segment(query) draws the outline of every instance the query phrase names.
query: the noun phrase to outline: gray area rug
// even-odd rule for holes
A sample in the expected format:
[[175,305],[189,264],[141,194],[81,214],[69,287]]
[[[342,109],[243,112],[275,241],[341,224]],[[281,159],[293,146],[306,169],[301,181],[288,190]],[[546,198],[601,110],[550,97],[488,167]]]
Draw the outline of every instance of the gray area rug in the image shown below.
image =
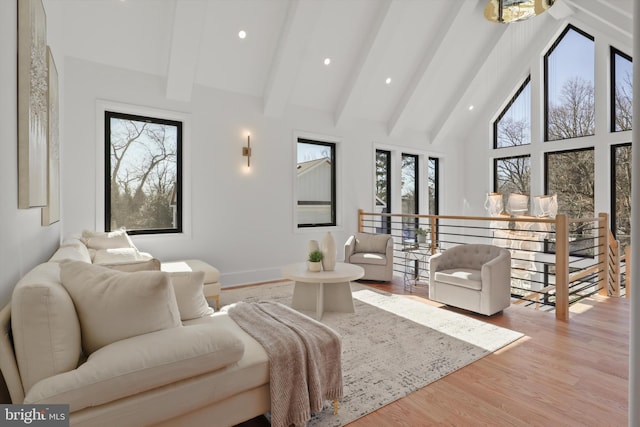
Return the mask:
[[[341,401],[338,415],[333,414],[331,402],[327,402],[322,412],[315,414],[308,426],[342,426],[433,382],[499,349],[523,336],[519,333],[416,301],[401,295],[395,295],[376,290],[353,282],[352,287],[356,313],[325,313],[321,321],[342,335],[344,397]],[[290,305],[293,288],[292,282],[221,291],[221,304],[225,305],[238,301],[250,301],[271,300]]]

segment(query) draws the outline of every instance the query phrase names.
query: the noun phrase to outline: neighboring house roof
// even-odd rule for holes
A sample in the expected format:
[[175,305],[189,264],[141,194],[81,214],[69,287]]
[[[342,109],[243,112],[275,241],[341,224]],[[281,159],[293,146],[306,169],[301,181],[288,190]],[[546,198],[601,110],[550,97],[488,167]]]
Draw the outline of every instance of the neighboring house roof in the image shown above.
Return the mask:
[[323,164],[331,165],[331,160],[326,157],[322,158],[309,161],[303,162],[297,164],[297,175],[299,176],[309,171],[318,167]]

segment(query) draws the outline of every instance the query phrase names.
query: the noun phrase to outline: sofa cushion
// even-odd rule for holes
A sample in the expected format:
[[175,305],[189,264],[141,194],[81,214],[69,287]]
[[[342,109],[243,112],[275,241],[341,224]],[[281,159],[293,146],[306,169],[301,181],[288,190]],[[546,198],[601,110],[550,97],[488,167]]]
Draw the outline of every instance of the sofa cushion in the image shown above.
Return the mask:
[[86,246],[78,240],[74,242],[68,242],[60,246],[48,261],[55,262],[60,262],[66,260],[71,260],[82,261],[88,263],[92,262],[90,253]]
[[434,277],[436,281],[449,284],[463,287],[475,290],[482,290],[481,271],[479,270],[464,268],[457,268],[455,269],[448,269],[435,272]]
[[349,257],[349,263],[360,264],[387,265],[386,255],[382,253],[355,253]]
[[45,379],[36,384],[25,397],[25,403],[34,404],[42,404],[63,402],[70,405],[70,411],[74,412],[90,406],[96,406],[219,369],[234,363],[241,359],[244,353],[244,345],[242,340],[226,329],[208,324],[202,324],[164,330],[125,339],[103,347],[92,354],[85,363],[72,371]]
[[378,253],[385,253],[388,240],[390,236],[386,234],[380,234],[358,233],[356,235],[356,239],[354,252],[357,253],[371,252]]
[[81,239],[84,244],[90,249],[102,249],[125,248],[130,247],[135,249],[135,246],[124,229],[107,232],[99,232],[87,230],[83,231]]
[[135,248],[125,247],[127,248],[118,248],[100,249],[96,250],[93,259],[94,264],[126,272],[144,271],[153,270],[160,270],[161,262],[154,258],[149,253],[140,252]]
[[207,303],[203,290],[204,272],[200,271],[196,272],[185,272],[170,273],[171,282],[173,286],[177,302],[180,315],[182,321],[194,319],[212,314],[214,310]]
[[204,271],[204,283],[209,284],[218,283],[220,278],[220,273],[218,269],[201,260],[195,259],[188,259],[183,261],[163,262],[161,266],[161,270],[172,274],[178,272],[189,272]]
[[180,317],[174,292],[167,274],[157,271],[145,271],[126,273],[95,265],[74,261],[61,263],[61,282],[70,294],[77,311],[82,335],[82,347],[88,355],[102,347],[119,340],[151,332],[181,326]]
[[[11,302],[11,325],[17,362],[25,393],[36,383],[42,379],[75,369],[81,356],[81,335],[80,326],[72,299],[60,283],[60,264],[53,262],[38,265],[24,276],[18,283],[13,292]],[[88,265],[82,262],[78,263]]]

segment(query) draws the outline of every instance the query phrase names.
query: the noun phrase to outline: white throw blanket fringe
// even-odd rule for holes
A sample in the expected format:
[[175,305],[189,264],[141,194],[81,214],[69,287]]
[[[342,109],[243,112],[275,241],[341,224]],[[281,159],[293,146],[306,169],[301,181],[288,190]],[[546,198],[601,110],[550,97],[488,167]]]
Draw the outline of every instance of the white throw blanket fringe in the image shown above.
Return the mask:
[[264,301],[256,303],[240,302],[225,308],[229,315],[238,325],[260,343],[268,354],[270,365],[271,423],[274,427],[305,426],[313,413],[321,411],[324,400],[337,400],[342,398],[341,340],[337,333],[325,325],[310,318],[280,303]]

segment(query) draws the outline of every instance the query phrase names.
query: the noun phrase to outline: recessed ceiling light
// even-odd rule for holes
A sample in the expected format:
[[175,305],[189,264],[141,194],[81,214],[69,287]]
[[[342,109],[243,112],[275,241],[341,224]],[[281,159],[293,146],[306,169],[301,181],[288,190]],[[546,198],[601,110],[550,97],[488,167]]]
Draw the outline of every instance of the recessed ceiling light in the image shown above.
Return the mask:
[[474,109],[474,105],[469,105],[468,110],[471,111]]
[[326,66],[330,65],[331,61],[332,60],[328,57],[326,58],[325,58],[323,62]]
[[391,79],[389,76],[388,78],[386,78],[385,82],[388,86],[390,84],[392,80]]
[[238,37],[241,39],[245,39],[247,35],[246,31],[242,30],[240,30],[238,34]]

